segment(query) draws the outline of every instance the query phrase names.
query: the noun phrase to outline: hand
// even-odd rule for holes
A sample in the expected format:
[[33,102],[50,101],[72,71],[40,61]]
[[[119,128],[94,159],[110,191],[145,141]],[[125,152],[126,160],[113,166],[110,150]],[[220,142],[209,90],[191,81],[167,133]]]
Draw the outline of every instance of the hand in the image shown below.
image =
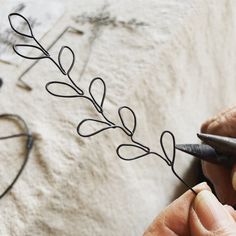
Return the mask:
[[[230,170],[218,165],[213,164],[202,161],[202,167],[204,175],[213,183],[216,193],[220,201],[225,204],[234,205],[236,204],[236,165]],[[210,119],[203,124],[201,128],[201,133],[206,133],[232,137],[236,137],[236,107],[227,110]]]
[[227,205],[223,206],[210,191],[210,188],[204,183],[200,184],[193,188],[198,193],[196,197],[190,190],[189,190],[179,198],[169,205],[154,221],[149,227],[144,234],[144,236],[188,236],[192,235],[211,236],[231,236],[236,235],[236,214],[233,208]]

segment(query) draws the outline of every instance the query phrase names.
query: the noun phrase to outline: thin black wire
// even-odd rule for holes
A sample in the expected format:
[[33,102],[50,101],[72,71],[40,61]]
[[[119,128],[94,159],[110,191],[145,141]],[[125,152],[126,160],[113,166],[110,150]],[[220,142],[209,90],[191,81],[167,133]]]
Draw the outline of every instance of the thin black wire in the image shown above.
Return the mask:
[[0,119],[10,119],[14,121],[16,121],[21,124],[22,130],[23,128],[23,133],[20,133],[12,135],[1,137],[0,136],[0,140],[4,140],[9,139],[23,137],[27,137],[27,139],[25,145],[25,156],[20,168],[12,181],[8,186],[0,195],[0,199],[2,199],[13,187],[19,178],[23,171],[24,170],[29,158],[33,145],[33,138],[30,132],[26,123],[19,115],[13,114],[9,114],[5,113],[7,114],[2,114],[0,115]]
[[[18,86],[23,88],[27,90],[32,90],[32,87],[27,83],[23,80],[23,77],[38,63],[40,59],[38,59],[34,62],[27,68],[22,72],[18,78],[19,83]],[[69,31],[74,32],[74,33],[82,35],[83,33],[83,32],[71,26],[67,26],[53,41],[47,48],[47,52],[48,51],[56,44],[59,39],[63,37],[63,35]],[[26,20],[26,18],[22,16],[18,13],[16,13],[15,16],[19,16],[24,20]],[[12,22],[11,24],[10,22],[11,26],[13,26]],[[32,29],[30,31],[32,34]],[[22,36],[22,35],[20,32],[19,34]],[[31,24],[27,24],[28,26]]]
[[[175,138],[173,133],[169,131],[165,131],[161,134],[160,141],[162,151],[164,155],[158,153],[150,150],[151,149],[135,140],[134,137],[137,125],[137,120],[134,112],[129,106],[123,106],[118,109],[118,115],[121,121],[121,125],[116,124],[109,119],[104,112],[103,107],[106,95],[106,82],[101,78],[97,77],[90,82],[88,90],[88,95],[74,82],[70,75],[71,72],[75,63],[75,56],[73,50],[67,46],[62,47],[59,52],[57,61],[52,58],[48,52],[38,41],[34,36],[30,25],[26,18],[25,18],[18,13],[13,13],[8,16],[12,28],[15,32],[23,36],[32,38],[35,41],[36,45],[22,44],[17,44],[13,46],[14,51],[20,56],[29,59],[34,59],[38,60],[43,59],[48,59],[52,61],[61,72],[69,80],[68,82],[52,81],[47,83],[45,87],[50,94],[57,97],[66,98],[82,98],[88,100],[101,116],[102,120],[94,119],[84,119],[78,124],[77,129],[78,134],[83,137],[90,137],[109,129],[121,129],[130,139],[130,144],[123,143],[117,147],[116,152],[119,158],[126,161],[136,160],[149,155],[155,155],[161,158],[169,166],[170,166],[173,173],[181,182],[195,194],[197,193],[175,172],[175,158],[176,154],[175,149]],[[28,35],[19,32],[14,27],[10,19],[14,16],[20,16],[28,25],[30,34]],[[33,49],[41,50],[42,56],[38,57],[31,57],[21,53],[16,49],[19,47],[30,47]],[[172,144],[173,148],[172,153],[173,153],[171,158],[167,155],[163,141],[165,134],[169,134],[172,140]],[[102,124],[104,127],[92,132],[83,133],[81,130],[86,123]],[[53,92],[51,89],[54,85],[63,86],[71,89],[72,93],[66,95]],[[69,51],[71,55],[71,65],[66,69],[62,62],[62,56],[65,50]],[[124,157],[121,153],[123,149],[132,149],[143,153],[133,156],[128,156]],[[124,118],[123,113],[124,111],[128,112],[133,118],[133,123],[131,127],[127,123]],[[100,84],[100,100],[94,96],[93,90],[96,84]]]

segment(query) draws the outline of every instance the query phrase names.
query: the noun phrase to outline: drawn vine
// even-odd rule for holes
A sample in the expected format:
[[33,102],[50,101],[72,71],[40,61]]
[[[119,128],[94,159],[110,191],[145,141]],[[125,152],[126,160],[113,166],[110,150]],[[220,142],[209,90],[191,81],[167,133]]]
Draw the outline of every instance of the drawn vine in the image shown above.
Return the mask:
[[[119,125],[109,119],[104,113],[103,106],[106,96],[106,82],[101,78],[94,78],[90,83],[88,89],[88,95],[85,95],[84,90],[77,85],[73,80],[71,76],[71,72],[75,63],[75,55],[72,49],[67,46],[62,46],[58,54],[57,60],[53,59],[50,54],[39,42],[35,37],[29,22],[25,17],[18,13],[11,13],[8,17],[12,29],[19,35],[33,39],[36,45],[30,44],[16,44],[12,47],[15,53],[24,58],[34,60],[49,59],[60,71],[68,80],[68,82],[54,81],[48,82],[45,87],[48,93],[54,96],[64,98],[82,98],[89,101],[100,115],[101,119],[94,119],[88,118],[83,120],[78,124],[77,129],[78,134],[82,137],[90,137],[104,131],[111,129],[119,129],[125,133],[130,139],[130,143],[122,143],[117,147],[116,152],[119,158],[126,161],[136,160],[151,155],[159,156],[171,169],[174,175],[188,188],[194,193],[197,194],[175,171],[176,150],[175,145],[175,138],[173,133],[169,131],[162,132],[160,139],[160,143],[163,154],[162,155],[154,151],[151,151],[150,148],[135,140],[134,136],[137,125],[136,113],[128,106],[123,106],[118,109],[118,113],[122,126]],[[14,27],[11,19],[16,17],[20,20],[25,21],[28,26],[28,33],[23,33]],[[87,123],[100,124],[104,125],[104,127],[93,132],[82,133],[81,128]],[[73,93],[70,95],[65,95],[56,93],[51,90],[54,85],[70,88]],[[168,134],[172,142],[172,156],[168,155],[164,146],[164,138]],[[35,51],[37,51],[42,54],[39,56],[29,56],[22,54],[18,49],[30,48]],[[71,65],[66,69],[62,62],[63,55],[66,50],[71,54]],[[122,150],[127,150],[129,149],[135,151],[141,151],[142,153],[138,155],[128,156],[121,155]],[[129,112],[133,119],[132,126],[128,125],[128,122],[123,118],[124,111]],[[101,99],[97,99],[93,92],[93,90],[96,84],[100,84],[100,91]]]

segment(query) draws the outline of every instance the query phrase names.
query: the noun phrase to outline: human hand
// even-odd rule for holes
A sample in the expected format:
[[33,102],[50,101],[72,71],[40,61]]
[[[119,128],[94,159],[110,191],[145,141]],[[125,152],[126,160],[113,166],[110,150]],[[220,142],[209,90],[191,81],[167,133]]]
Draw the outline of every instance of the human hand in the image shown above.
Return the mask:
[[213,235],[216,236],[231,236],[236,235],[236,214],[233,208],[227,205],[223,206],[210,191],[210,188],[204,183],[198,185],[193,189],[198,193],[196,197],[190,190],[188,191],[168,206],[154,221],[145,232],[143,236],[191,236],[189,235],[196,236],[194,235],[209,236]]
[[[202,167],[204,175],[213,183],[216,193],[220,201],[225,204],[234,205],[236,204],[236,166],[235,164],[231,170],[221,166],[202,161]],[[227,110],[210,119],[203,124],[201,128],[201,133],[206,133],[225,136],[232,137],[236,137],[236,107]]]

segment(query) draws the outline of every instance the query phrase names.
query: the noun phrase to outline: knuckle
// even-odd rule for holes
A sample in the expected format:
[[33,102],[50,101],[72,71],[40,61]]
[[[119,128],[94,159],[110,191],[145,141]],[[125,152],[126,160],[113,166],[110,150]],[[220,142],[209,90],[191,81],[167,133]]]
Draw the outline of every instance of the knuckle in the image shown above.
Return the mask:
[[223,135],[232,135],[236,134],[236,107],[234,107],[232,108],[227,110],[210,119],[204,123],[203,124],[201,127],[201,132],[208,133]]

